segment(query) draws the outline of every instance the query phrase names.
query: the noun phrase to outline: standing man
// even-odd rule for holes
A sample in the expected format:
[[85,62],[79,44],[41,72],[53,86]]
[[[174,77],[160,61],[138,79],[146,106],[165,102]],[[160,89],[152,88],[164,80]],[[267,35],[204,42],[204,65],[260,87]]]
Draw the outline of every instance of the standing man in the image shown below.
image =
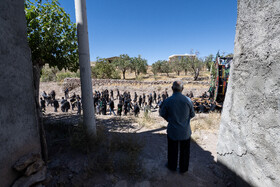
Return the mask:
[[77,114],[80,115],[81,113],[81,103],[79,97],[77,100]]
[[155,91],[153,91],[153,98],[156,105],[157,103],[157,95]]
[[109,100],[109,106],[110,114],[109,114],[110,116],[112,112],[116,117],[116,115],[114,111],[114,101],[110,99]]
[[184,173],[188,171],[190,150],[190,138],[191,136],[190,119],[195,116],[193,105],[191,99],[183,95],[182,96],[183,85],[181,81],[175,81],[172,86],[173,94],[172,96],[166,99],[163,103],[160,108],[160,114],[168,123],[167,131],[168,147],[168,160],[167,167],[169,170],[176,171],[177,167],[178,153],[178,144],[180,147],[179,169],[180,173]]

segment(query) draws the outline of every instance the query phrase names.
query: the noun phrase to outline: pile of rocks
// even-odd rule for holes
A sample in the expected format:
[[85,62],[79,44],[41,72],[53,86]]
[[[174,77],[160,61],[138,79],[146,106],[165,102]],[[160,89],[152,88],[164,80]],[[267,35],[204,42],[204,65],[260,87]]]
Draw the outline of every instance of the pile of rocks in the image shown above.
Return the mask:
[[43,186],[42,182],[46,180],[47,169],[45,165],[45,162],[41,159],[40,154],[31,153],[29,154],[24,156],[17,161],[13,167],[13,169],[17,171],[22,176],[14,182],[13,187],[32,186],[30,185],[37,186]]

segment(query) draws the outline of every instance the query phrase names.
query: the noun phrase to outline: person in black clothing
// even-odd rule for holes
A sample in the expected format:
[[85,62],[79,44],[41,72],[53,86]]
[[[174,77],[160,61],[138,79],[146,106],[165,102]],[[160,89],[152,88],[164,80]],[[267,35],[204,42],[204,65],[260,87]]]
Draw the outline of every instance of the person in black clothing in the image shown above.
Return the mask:
[[202,103],[201,102],[198,106],[199,110],[199,113],[205,113],[206,112],[206,108],[204,104]]
[[127,115],[129,104],[128,106],[129,102],[128,98],[125,98],[124,105],[124,115]]
[[140,94],[139,99],[139,101],[138,101],[140,108],[142,105],[142,96]]
[[162,93],[162,99],[163,101],[167,98],[165,94],[166,93]]
[[104,96],[101,100],[102,102],[101,106],[101,110],[103,115],[106,115],[106,110],[107,104],[106,99]]
[[81,104],[80,99],[77,99],[77,104],[76,102],[77,106],[77,114],[80,115],[81,113]]
[[66,100],[68,99],[64,100],[64,101],[61,106],[62,113],[63,112],[68,112],[68,111],[70,108],[70,103]]
[[69,89],[67,87],[65,91],[64,90],[65,96],[66,100],[69,96],[68,93],[69,95]]
[[55,99],[56,94],[54,90],[52,90],[50,94],[52,100],[56,100]]
[[206,92],[204,92],[202,96],[202,98],[208,98],[208,96]]
[[55,99],[53,103],[54,107],[54,112],[57,112],[57,108],[59,108],[59,102]]
[[72,110],[74,110],[76,103],[76,96],[75,91],[71,97],[70,101],[72,108]]
[[114,100],[113,91],[114,90],[110,90],[110,96],[112,100]]
[[157,95],[155,91],[153,91],[153,98],[155,103],[157,103]]
[[134,96],[134,100],[132,101],[136,102],[138,97],[137,93],[135,91]]
[[152,94],[151,93],[148,99],[149,104],[150,108],[152,108],[152,104],[153,100]]
[[120,93],[118,89],[117,90],[117,99],[119,99],[120,95]]
[[190,91],[189,97],[192,98],[194,97],[193,93],[194,92]]
[[143,94],[143,100],[142,105],[143,103],[143,106],[146,101],[146,97],[144,93]]
[[210,111],[213,111],[211,112],[215,111],[217,106],[215,101],[211,100],[213,101],[210,101]]
[[121,116],[122,110],[123,105],[122,102],[119,102],[117,112],[118,115]]
[[114,101],[110,99],[109,102],[109,106],[110,114],[109,114],[110,116],[112,112],[115,116],[116,115],[114,111]]
[[134,110],[133,110],[135,117],[138,117],[139,111],[140,113],[140,108],[137,103],[136,101],[134,105]]
[[46,111],[45,99],[44,101],[41,96],[40,101],[41,107],[41,111]]
[[161,96],[162,95],[158,94],[158,98],[157,99],[158,101],[161,100]]
[[93,99],[94,105],[94,109],[96,112],[96,107],[98,104],[98,98],[97,93],[95,93]]

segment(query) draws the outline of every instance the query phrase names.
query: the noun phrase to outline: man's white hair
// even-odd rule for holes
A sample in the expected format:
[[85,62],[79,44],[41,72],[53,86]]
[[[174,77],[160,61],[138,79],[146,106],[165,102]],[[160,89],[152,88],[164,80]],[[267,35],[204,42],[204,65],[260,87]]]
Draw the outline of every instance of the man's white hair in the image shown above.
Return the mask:
[[181,92],[183,89],[183,85],[182,81],[174,81],[172,86],[172,90],[176,92]]

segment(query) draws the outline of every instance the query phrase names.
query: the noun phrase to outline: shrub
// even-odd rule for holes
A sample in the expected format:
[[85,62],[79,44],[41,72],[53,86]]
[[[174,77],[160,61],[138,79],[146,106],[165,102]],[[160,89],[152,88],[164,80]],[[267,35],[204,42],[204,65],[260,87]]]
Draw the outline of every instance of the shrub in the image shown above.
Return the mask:
[[70,72],[66,71],[67,72],[60,72],[56,74],[56,81],[60,81],[59,82],[64,80],[65,78],[69,78],[73,77],[71,78],[77,77],[77,73]]
[[91,70],[92,72],[92,76],[93,78],[102,79],[121,79],[120,74],[116,69],[114,65],[108,61],[104,59],[98,59],[94,66],[93,66]]

